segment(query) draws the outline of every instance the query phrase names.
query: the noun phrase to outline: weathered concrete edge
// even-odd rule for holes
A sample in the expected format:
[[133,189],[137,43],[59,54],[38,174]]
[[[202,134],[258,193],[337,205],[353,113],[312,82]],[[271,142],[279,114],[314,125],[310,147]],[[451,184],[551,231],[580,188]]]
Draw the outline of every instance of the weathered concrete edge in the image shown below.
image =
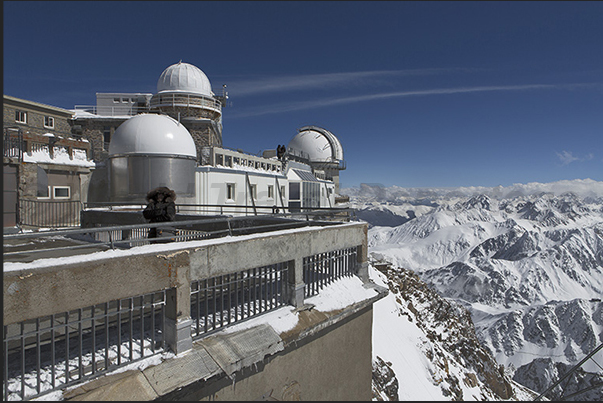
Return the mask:
[[[365,287],[374,289],[379,294],[358,302],[348,307],[344,308],[341,312],[329,317],[324,321],[314,325],[301,332],[297,338],[286,343],[282,341],[285,348],[296,344],[306,338],[311,337],[317,334],[321,331],[342,321],[365,309],[386,296],[389,292],[387,288],[368,282]],[[132,375],[140,384],[140,390],[153,390],[156,397],[141,396],[139,400],[159,400],[173,392],[187,387],[201,381],[205,381],[222,377],[232,377],[222,369],[218,363],[214,361],[219,371],[208,376],[195,379],[187,379],[186,383],[172,388],[162,388],[157,385],[153,386],[151,381],[148,376],[148,368],[144,370],[132,370]],[[104,376],[102,381],[99,379],[89,382],[86,393],[67,398],[65,400],[89,400],[87,397],[94,397],[90,400],[114,400],[132,390],[132,385],[126,385],[129,391],[120,391],[119,386],[107,387],[109,383],[107,378],[114,377],[123,377],[123,374],[108,374]],[[237,370],[238,371],[251,367],[255,364],[264,360],[269,355],[265,355],[254,362],[249,363],[244,367]],[[171,358],[170,360],[178,360],[185,359],[188,354],[194,354],[194,351],[188,351],[184,356]],[[193,349],[203,348],[203,340],[194,343],[196,347]],[[98,390],[101,388],[107,388],[106,394]],[[99,387],[95,388],[93,383],[100,383]],[[163,389],[164,393],[161,395],[156,392]],[[136,376],[139,371],[144,376]],[[281,352],[274,352],[273,355]]]

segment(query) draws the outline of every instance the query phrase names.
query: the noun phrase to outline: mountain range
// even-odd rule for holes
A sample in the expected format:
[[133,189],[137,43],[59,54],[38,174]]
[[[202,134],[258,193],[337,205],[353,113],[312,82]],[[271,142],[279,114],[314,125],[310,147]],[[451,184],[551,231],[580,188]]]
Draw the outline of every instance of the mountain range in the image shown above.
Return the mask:
[[[544,390],[603,342],[603,200],[603,183],[586,179],[543,184],[535,183],[492,188],[416,189],[363,185],[359,188],[341,189],[348,196],[357,218],[369,222],[369,255],[373,262],[386,262],[399,273],[406,271],[414,273],[435,293],[469,313],[477,340],[513,380],[539,393]],[[565,398],[584,389],[590,389],[569,398],[579,400],[603,400],[603,387],[597,385],[603,382],[603,354],[599,353],[590,359],[563,384],[550,391],[546,396],[552,399]],[[386,363],[388,357],[379,357]]]

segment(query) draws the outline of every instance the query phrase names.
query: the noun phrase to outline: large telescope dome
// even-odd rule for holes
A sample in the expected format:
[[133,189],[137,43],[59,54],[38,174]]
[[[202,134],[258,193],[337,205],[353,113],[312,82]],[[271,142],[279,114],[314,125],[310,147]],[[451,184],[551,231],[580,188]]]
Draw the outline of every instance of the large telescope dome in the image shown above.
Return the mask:
[[183,125],[174,119],[166,115],[152,114],[139,114],[127,120],[117,128],[111,140],[109,148],[109,156],[120,155],[142,154],[147,155],[151,154],[174,155],[189,157],[196,159],[196,149],[194,141],[189,132]]
[[288,143],[288,152],[306,158],[311,162],[337,162],[343,160],[343,150],[340,142],[332,133],[325,129],[315,126],[306,126],[299,129],[297,135]]
[[157,93],[171,92],[170,93],[176,92],[200,95],[211,97],[212,93],[210,81],[203,71],[191,64],[189,64],[181,61],[166,68],[161,75],[157,83]]
[[176,192],[177,196],[193,197],[195,193],[195,185],[196,149],[195,144],[188,130],[180,123],[169,116],[156,114],[140,114],[128,119],[117,128],[110,143],[108,160],[109,164],[109,177],[110,197],[111,201],[138,202],[143,201],[148,191],[160,186],[165,186]]

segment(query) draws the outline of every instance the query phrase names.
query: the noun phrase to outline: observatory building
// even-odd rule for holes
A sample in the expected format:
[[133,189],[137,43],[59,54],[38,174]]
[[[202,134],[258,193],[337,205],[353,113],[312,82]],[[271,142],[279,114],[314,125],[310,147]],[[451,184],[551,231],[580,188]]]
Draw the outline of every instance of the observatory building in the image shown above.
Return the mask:
[[[74,112],[73,133],[91,142],[92,154],[97,166],[90,181],[88,202],[143,202],[147,191],[158,186],[167,186],[175,191],[181,203],[201,205],[228,205],[238,214],[249,214],[249,206],[256,215],[259,208],[289,209],[291,213],[310,208],[335,207],[335,197],[339,192],[339,171],[345,169],[342,144],[332,132],[317,126],[303,126],[289,143],[284,153],[272,149],[256,155],[224,148],[222,144],[222,111],[228,97],[223,85],[221,95],[216,95],[206,74],[194,65],[180,61],[165,69],[158,78],[156,94],[134,93],[96,93],[97,103],[96,107],[76,106]],[[207,213],[206,209],[200,208],[198,212]]]
[[157,82],[157,92],[150,100],[150,111],[169,115],[184,123],[195,139],[198,147],[209,146],[222,146],[222,108],[226,100],[227,96],[217,96],[213,93],[210,82],[204,72],[192,64],[180,62],[170,66],[163,71]]
[[113,201],[124,201],[143,200],[149,190],[161,186],[168,186],[181,197],[194,197],[195,179],[194,175],[197,158],[195,144],[188,130],[180,123],[169,116],[157,114],[139,114],[127,120],[117,128],[114,135],[109,148],[109,173],[110,193]]
[[333,181],[335,185],[335,193],[339,193],[339,171],[345,169],[345,162],[343,156],[343,148],[339,140],[329,131],[323,128],[315,126],[306,126],[298,129],[298,133],[289,143],[287,147],[288,155],[293,159],[308,163],[312,168],[316,176],[322,179]]

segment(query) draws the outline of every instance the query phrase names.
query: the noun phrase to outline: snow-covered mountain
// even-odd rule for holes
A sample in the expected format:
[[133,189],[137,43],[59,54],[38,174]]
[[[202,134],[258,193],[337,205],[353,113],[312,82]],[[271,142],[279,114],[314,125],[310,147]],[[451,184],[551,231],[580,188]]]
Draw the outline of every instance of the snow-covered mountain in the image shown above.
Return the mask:
[[[345,189],[341,192],[348,195],[358,217],[369,222],[369,253],[373,259],[390,262],[393,267],[411,270],[442,296],[465,307],[471,314],[479,341],[518,382],[539,392],[555,380],[552,373],[564,373],[603,341],[603,306],[600,299],[603,294],[603,183],[590,180],[577,180],[542,184],[515,185],[507,188],[407,189],[363,186],[359,189]],[[603,375],[594,376],[585,373],[571,384],[603,382]],[[585,371],[603,373],[595,360],[582,366]],[[603,388],[599,387],[577,397],[603,397]],[[388,215],[397,216],[396,220],[386,221]],[[576,388],[567,387],[566,396]],[[603,354],[599,354],[599,362],[603,361]]]

